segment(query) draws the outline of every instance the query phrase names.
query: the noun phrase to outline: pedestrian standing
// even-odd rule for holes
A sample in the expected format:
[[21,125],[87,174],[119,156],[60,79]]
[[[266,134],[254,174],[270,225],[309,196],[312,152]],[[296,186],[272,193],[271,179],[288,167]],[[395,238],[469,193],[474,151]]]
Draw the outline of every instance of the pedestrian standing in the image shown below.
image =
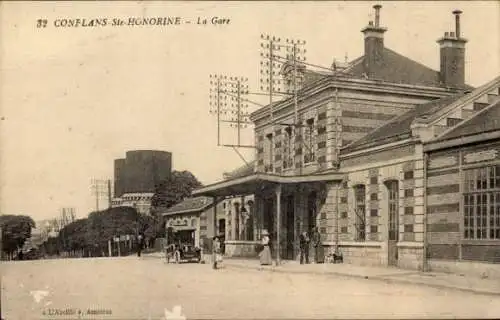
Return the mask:
[[141,254],[144,243],[144,236],[141,234],[139,234],[138,237],[138,245],[137,243],[138,247],[137,256],[140,257],[141,257]]
[[299,238],[300,252],[300,264],[304,264],[304,260],[306,264],[309,264],[309,246],[310,242],[308,234],[305,230],[300,236]]
[[222,262],[222,258],[220,254],[220,250],[221,251],[219,238],[216,236],[214,236],[213,239],[213,269],[217,269],[218,267],[218,263]]
[[312,241],[314,249],[314,262],[317,263],[323,263],[324,261],[324,256],[323,247],[321,241],[321,236],[319,232],[317,227],[315,227],[313,232]]
[[260,265],[270,265],[272,264],[272,260],[270,248],[270,240],[268,232],[264,230],[262,233],[262,244],[263,248],[259,254],[260,261]]

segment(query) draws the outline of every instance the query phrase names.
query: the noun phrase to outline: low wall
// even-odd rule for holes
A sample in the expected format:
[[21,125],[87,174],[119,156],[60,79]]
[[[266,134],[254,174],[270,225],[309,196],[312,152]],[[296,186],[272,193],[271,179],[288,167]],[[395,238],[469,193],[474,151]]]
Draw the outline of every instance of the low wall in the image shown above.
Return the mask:
[[246,241],[226,240],[225,243],[225,256],[228,257],[254,258],[258,256],[258,254],[255,250],[255,245],[261,243],[257,241]]
[[443,260],[429,259],[428,264],[430,271],[442,272],[449,273],[474,276],[483,278],[487,278],[500,279],[500,264],[480,262],[466,261],[457,261]]
[[399,268],[415,270],[422,270],[423,266],[423,248],[422,244],[413,244],[415,245],[410,244],[400,243],[398,246],[398,266]]
[[[376,242],[339,242],[339,250],[343,257],[343,262],[363,266],[380,266],[387,265],[386,258],[384,261],[384,257],[386,256],[385,252],[382,247],[382,243]],[[331,243],[325,243],[325,254],[335,253],[335,244]]]

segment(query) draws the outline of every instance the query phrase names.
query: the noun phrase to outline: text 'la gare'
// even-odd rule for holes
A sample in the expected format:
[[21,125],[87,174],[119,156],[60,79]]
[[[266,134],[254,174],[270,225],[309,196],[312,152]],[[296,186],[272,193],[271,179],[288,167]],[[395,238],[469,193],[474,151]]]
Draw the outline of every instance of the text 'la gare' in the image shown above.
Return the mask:
[[197,22],[197,24],[201,24],[205,25],[211,23],[209,24],[216,25],[226,25],[230,23],[230,19],[228,18],[215,17],[209,18],[204,18],[198,17]]

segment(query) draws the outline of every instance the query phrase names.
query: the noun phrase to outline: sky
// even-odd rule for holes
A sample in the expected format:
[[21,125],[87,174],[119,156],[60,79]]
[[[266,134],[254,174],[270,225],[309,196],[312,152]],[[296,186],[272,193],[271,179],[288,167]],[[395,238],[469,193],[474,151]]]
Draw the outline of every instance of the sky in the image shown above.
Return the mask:
[[[96,207],[91,189],[91,179],[113,179],[113,159],[124,157],[126,150],[145,149],[167,150],[173,153],[173,169],[192,171],[204,185],[221,180],[222,173],[245,164],[234,150],[217,146],[217,121],[209,112],[209,74],[248,77],[251,91],[257,91],[260,56],[260,35],[264,33],[280,37],[306,40],[307,62],[329,67],[335,59],[343,62],[345,55],[351,60],[363,54],[363,36],[360,31],[373,17],[373,2],[158,2],[4,2],[0,3],[0,214],[27,214],[38,220],[59,216],[62,207],[74,207],[78,217],[84,217]],[[439,66],[439,48],[436,40],[447,31],[454,31],[454,18],[451,12],[458,8],[462,10],[462,33],[469,41],[466,48],[466,82],[477,87],[500,74],[500,2],[399,2],[381,1],[381,25],[388,28],[384,40],[386,46],[436,70]],[[56,28],[53,23],[58,19],[129,18],[174,16],[193,23],[170,26],[123,26]],[[223,129],[222,143],[235,143],[235,130]],[[244,144],[254,144],[251,128],[242,133]],[[228,18],[230,23],[222,25],[210,25],[211,17]],[[253,149],[239,149],[247,161],[252,159]],[[47,19],[46,28],[37,28],[37,19]],[[198,18],[210,21],[207,25],[196,25]]]

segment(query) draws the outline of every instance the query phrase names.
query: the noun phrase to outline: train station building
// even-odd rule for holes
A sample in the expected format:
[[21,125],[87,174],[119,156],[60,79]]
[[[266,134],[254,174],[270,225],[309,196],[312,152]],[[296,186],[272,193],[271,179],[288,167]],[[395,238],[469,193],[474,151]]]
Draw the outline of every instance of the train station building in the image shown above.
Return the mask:
[[[319,230],[326,253],[341,252],[345,262],[366,265],[396,266],[411,269],[481,270],[500,274],[500,231],[499,204],[500,159],[498,155],[500,140],[500,76],[477,89],[465,84],[465,49],[467,41],[460,31],[460,11],[455,11],[455,31],[446,33],[437,40],[440,59],[440,70],[433,70],[386,47],[383,35],[389,30],[381,25],[380,6],[375,6],[375,20],[362,29],[365,51],[362,56],[341,67],[332,68],[331,72],[311,72],[299,67],[304,79],[298,93],[296,106],[292,97],[263,107],[252,114],[251,119],[255,126],[255,162],[221,181],[195,190],[192,195],[211,197],[217,204],[242,199],[246,211],[242,213],[242,204],[226,209],[226,254],[230,256],[255,256],[254,248],[264,230],[270,232],[277,259],[297,259],[299,252],[299,235],[304,231]],[[251,199],[251,207],[245,199]]]

